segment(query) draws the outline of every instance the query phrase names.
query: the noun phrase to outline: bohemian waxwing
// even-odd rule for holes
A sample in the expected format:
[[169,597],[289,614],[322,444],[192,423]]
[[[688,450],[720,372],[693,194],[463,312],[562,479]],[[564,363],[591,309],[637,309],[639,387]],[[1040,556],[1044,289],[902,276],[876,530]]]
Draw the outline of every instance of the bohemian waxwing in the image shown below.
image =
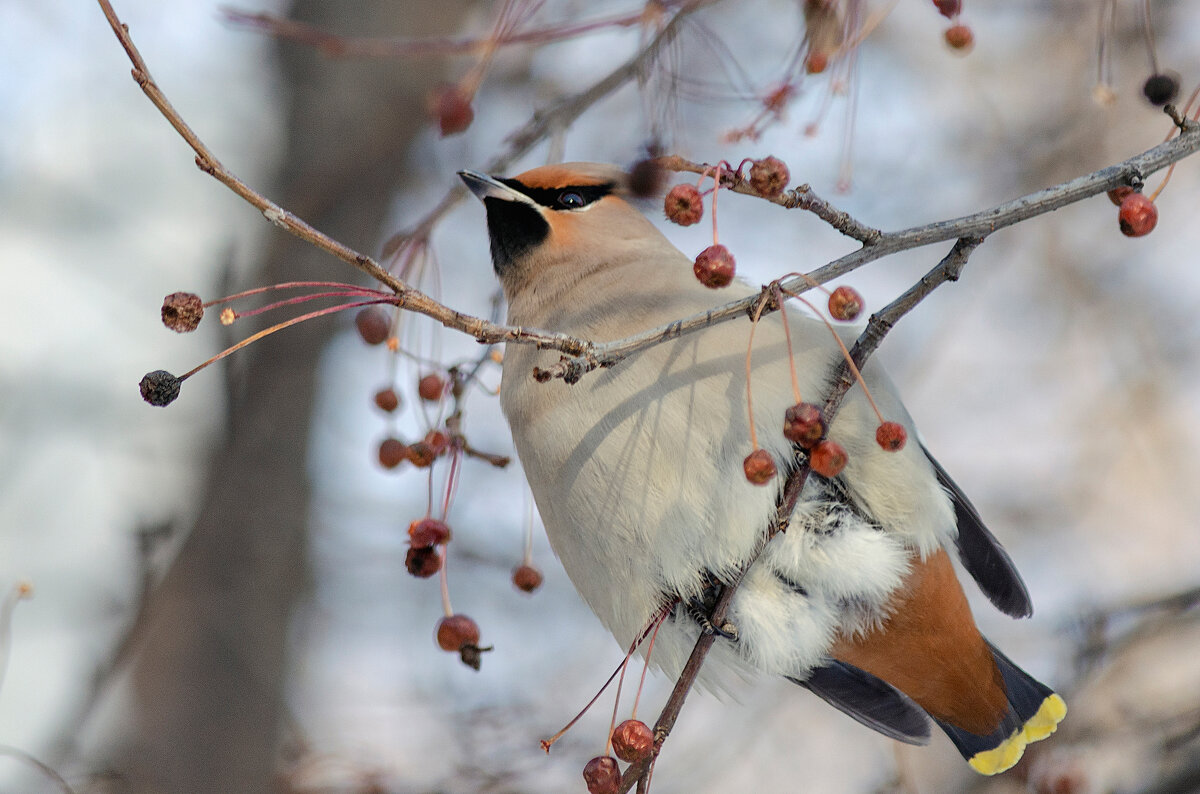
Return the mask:
[[[845,470],[832,480],[811,475],[786,531],[774,537],[740,584],[701,676],[702,684],[723,689],[729,675],[754,670],[785,676],[864,724],[902,742],[926,743],[931,715],[978,772],[992,775],[1015,765],[1027,744],[1051,734],[1067,710],[1062,698],[1012,663],[979,633],[947,552],[951,548],[994,605],[1015,618],[1032,614],[1028,595],[1009,558],[956,485],[917,442],[891,453],[875,443],[877,420],[860,388],[852,388],[827,433],[850,454]],[[752,397],[758,441],[781,466],[775,481],[764,488],[746,481],[742,462],[750,450],[744,362],[752,324],[732,321],[660,344],[573,383],[535,381],[532,370],[557,363],[560,353],[511,344],[504,355],[500,402],[552,546],[580,594],[624,647],[667,605],[676,605],[658,633],[651,661],[676,676],[705,623],[718,583],[727,581],[760,543],[797,452],[780,431],[785,410],[794,403],[782,324],[776,315],[760,321],[753,345]],[[717,292],[697,282],[691,263],[627,200],[626,175],[613,166],[574,163],[539,167],[507,180],[465,170],[459,175],[485,206],[493,263],[508,300],[508,323],[602,342],[620,339],[758,292],[741,281]],[[804,399],[820,403],[841,354],[821,321],[789,310],[793,355]],[[863,374],[884,417],[901,423],[915,439],[912,422],[883,371],[869,363]]]

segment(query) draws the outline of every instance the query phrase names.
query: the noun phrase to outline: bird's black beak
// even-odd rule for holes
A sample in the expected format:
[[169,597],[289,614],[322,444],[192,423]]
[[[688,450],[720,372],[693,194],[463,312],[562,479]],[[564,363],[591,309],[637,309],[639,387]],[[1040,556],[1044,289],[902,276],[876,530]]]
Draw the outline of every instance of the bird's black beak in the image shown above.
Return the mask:
[[489,198],[511,201],[518,201],[529,204],[533,203],[529,197],[491,176],[470,170],[462,170],[457,173],[465,184],[477,198],[482,201]]

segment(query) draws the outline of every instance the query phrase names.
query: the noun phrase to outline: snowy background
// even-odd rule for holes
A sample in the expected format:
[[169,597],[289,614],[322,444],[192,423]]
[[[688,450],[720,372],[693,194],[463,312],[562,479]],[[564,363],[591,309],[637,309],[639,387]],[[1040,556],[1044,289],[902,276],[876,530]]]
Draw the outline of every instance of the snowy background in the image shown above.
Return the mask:
[[[49,761],[82,791],[110,764],[128,726],[132,683],[118,685],[82,716],[79,707],[124,634],[142,589],[137,533],[165,523],[187,526],[199,508],[207,457],[227,430],[223,376],[213,370],[188,381],[182,399],[164,411],[142,404],[134,386],[147,369],[186,370],[227,343],[211,322],[189,337],[165,331],[156,317],[162,295],[184,288],[208,297],[248,276],[276,229],[193,166],[191,153],[128,78],[128,63],[95,5],[57,0],[0,5],[0,267],[0,588],[27,579],[36,596],[16,609],[0,699],[0,743]],[[1194,629],[1098,683],[1077,676],[1078,620],[1090,610],[1151,599],[1200,585],[1199,373],[1197,163],[1185,160],[1160,199],[1158,229],[1133,241],[1117,232],[1116,211],[1102,196],[997,234],[973,256],[960,283],[944,287],[892,333],[880,351],[932,450],[979,507],[1024,574],[1038,614],[1015,624],[974,598],[983,631],[1037,677],[1063,687],[1073,710],[1060,736],[1030,752],[1031,763],[1087,769],[1085,791],[1139,790],[1160,767],[1152,744],[1174,717],[1200,706]],[[608,697],[546,757],[536,744],[574,716],[620,659],[620,651],[574,594],[539,533],[533,555],[547,582],[532,596],[514,591],[507,574],[520,560],[528,504],[520,474],[468,461],[452,512],[451,595],[496,647],[475,674],[429,640],[441,607],[436,583],[405,574],[406,524],[425,512],[425,476],[379,470],[373,448],[391,428],[410,437],[427,420],[412,408],[418,365],[363,345],[345,317],[321,354],[309,440],[311,590],[293,618],[286,690],[289,741],[305,746],[283,771],[294,791],[354,791],[375,779],[390,792],[579,791],[582,763],[603,750]],[[1161,141],[1169,124],[1138,96],[1147,61],[1134,24],[1139,3],[1119,0],[1115,106],[1092,102],[1096,41],[1094,3],[967,3],[977,45],[968,58],[953,56],[940,41],[945,24],[926,1],[903,0],[859,52],[851,193],[837,194],[847,99],[837,97],[814,137],[804,133],[825,100],[829,81],[811,80],[789,115],[755,143],[723,146],[719,134],[753,116],[753,100],[735,101],[708,37],[692,31],[670,68],[714,83],[678,105],[673,150],[707,162],[773,153],[801,180],[866,223],[890,230],[963,214],[1119,161]],[[894,747],[784,682],[757,681],[726,703],[702,693],[690,700],[656,770],[654,791],[870,791],[891,786],[899,771],[919,791],[960,790],[975,782],[945,741],[925,750]],[[124,0],[117,5],[162,88],[220,158],[249,183],[266,185],[283,162],[286,118],[272,41],[223,23],[215,2]],[[636,50],[636,35],[618,30],[499,59],[478,97],[476,122],[464,136],[443,140],[426,128],[404,158],[408,175],[372,245],[411,223],[453,183],[455,170],[483,166],[504,135],[552,97],[581,89]],[[720,234],[750,281],[817,266],[853,247],[813,217],[723,195]],[[434,233],[441,296],[458,309],[485,316],[494,290],[481,208],[463,202]],[[759,87],[774,75],[801,26],[788,3],[723,4],[701,15]],[[564,158],[632,162],[663,102],[627,88],[586,114],[562,138]],[[1159,57],[1192,84],[1199,73],[1200,9],[1185,3],[1156,3]],[[935,263],[949,246],[891,257],[848,277],[877,309]],[[511,446],[493,397],[472,394],[466,430],[475,447],[505,453]],[[477,353],[476,344],[415,321],[404,330],[416,351],[448,361]],[[55,790],[26,765],[0,755],[0,792]],[[395,368],[409,407],[388,421],[369,400]],[[687,252],[707,245],[704,225],[663,230]],[[655,715],[671,683],[652,675],[641,716]],[[548,3],[545,18],[584,17],[591,4]],[[328,259],[328,278],[355,279],[341,263]],[[546,161],[544,144],[511,171]],[[1072,733],[1072,721],[1114,730]],[[485,13],[470,18],[472,31],[487,30]],[[1134,730],[1144,716],[1160,733]]]

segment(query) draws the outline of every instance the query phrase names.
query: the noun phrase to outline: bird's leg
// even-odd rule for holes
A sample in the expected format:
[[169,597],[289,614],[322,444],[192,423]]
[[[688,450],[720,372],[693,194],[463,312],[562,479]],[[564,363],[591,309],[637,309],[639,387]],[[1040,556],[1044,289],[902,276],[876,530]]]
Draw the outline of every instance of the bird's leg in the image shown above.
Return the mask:
[[721,592],[723,585],[713,577],[707,570],[703,575],[705,585],[700,595],[681,601],[688,614],[700,627],[705,635],[716,635],[735,643],[739,637],[738,628],[730,621],[723,621],[720,626],[715,625],[710,617]]

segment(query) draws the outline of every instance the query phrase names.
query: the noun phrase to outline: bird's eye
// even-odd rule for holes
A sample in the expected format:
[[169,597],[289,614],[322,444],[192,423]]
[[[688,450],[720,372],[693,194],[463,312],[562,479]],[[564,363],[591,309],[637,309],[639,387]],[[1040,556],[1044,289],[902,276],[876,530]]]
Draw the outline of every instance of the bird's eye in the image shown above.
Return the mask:
[[583,207],[586,203],[583,197],[579,193],[571,191],[567,191],[560,194],[558,198],[557,203],[561,206],[569,209]]

